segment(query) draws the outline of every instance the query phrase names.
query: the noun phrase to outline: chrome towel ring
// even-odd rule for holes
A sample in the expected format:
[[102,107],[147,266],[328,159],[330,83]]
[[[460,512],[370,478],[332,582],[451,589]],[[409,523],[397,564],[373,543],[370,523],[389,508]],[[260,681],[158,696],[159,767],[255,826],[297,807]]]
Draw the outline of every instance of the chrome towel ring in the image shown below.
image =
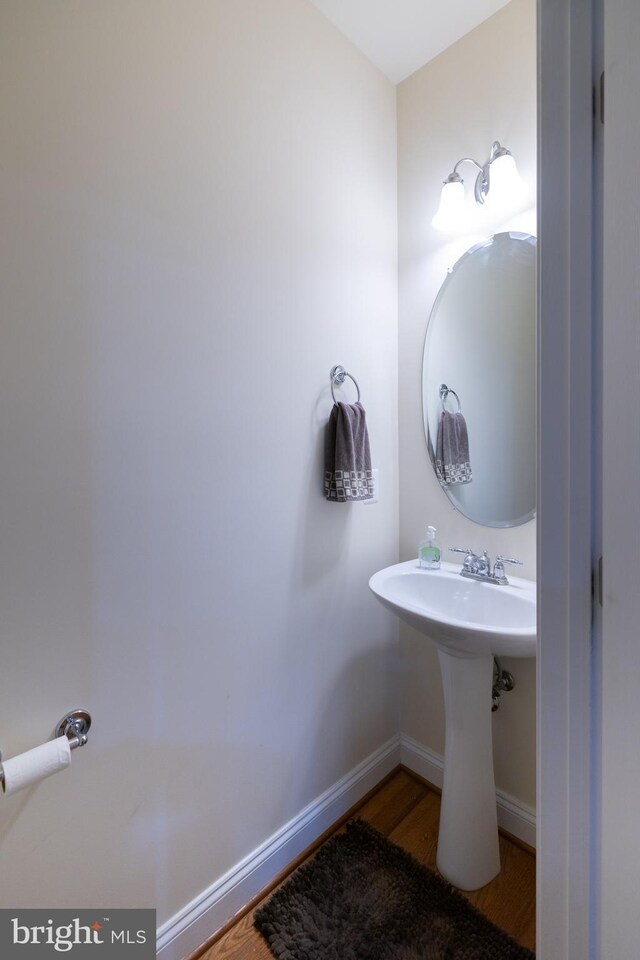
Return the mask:
[[461,405],[460,400],[458,395],[455,391],[451,389],[445,384],[441,384],[439,390],[439,395],[441,400],[443,412],[446,410],[445,406],[445,402],[449,394],[453,395],[456,399],[458,406],[458,413],[462,412],[461,411]]
[[331,394],[335,404],[337,402],[334,393],[334,386],[343,384],[346,377],[349,377],[353,382],[357,391],[357,402],[360,402],[360,390],[357,382],[353,376],[349,373],[340,365],[335,365],[330,372],[330,382]]

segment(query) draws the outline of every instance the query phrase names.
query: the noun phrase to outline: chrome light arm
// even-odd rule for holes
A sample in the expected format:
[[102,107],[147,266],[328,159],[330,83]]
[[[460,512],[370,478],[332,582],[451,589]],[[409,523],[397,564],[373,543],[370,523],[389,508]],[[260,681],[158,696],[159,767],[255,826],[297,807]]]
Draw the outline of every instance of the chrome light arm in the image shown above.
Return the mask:
[[493,141],[488,160],[483,164],[470,157],[464,157],[457,161],[452,172],[444,183],[459,182],[464,182],[458,172],[458,168],[461,164],[470,162],[479,170],[474,187],[474,194],[476,202],[481,205],[484,204],[490,187],[490,167],[494,160],[505,155],[510,155],[510,151],[502,146],[498,141]]

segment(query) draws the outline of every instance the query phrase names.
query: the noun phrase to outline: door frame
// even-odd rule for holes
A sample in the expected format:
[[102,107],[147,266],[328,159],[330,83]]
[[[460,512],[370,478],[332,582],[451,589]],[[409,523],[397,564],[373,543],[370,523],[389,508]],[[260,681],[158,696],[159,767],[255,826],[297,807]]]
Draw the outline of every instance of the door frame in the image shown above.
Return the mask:
[[537,783],[538,860],[537,873],[537,955],[540,960],[584,960],[595,957],[597,915],[592,910],[597,882],[596,797],[592,782],[597,719],[593,705],[594,671],[592,580],[597,539],[594,503],[592,422],[594,417],[593,341],[596,329],[593,277],[598,268],[593,191],[594,178],[593,141],[594,39],[600,26],[592,0],[538,0],[538,211],[539,221],[538,332],[538,423],[539,437],[537,555],[538,608]]

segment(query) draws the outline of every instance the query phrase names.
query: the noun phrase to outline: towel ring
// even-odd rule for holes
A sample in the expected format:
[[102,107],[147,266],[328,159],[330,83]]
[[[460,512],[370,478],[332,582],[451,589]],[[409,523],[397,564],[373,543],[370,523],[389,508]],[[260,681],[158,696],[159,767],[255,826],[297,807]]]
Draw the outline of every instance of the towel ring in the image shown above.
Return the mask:
[[357,402],[360,402],[360,390],[357,382],[353,376],[349,373],[340,365],[335,365],[330,372],[330,382],[331,394],[335,404],[337,402],[334,393],[334,388],[335,384],[342,385],[346,377],[349,377],[353,382],[357,391]]
[[455,391],[451,389],[445,384],[441,384],[439,390],[439,394],[441,401],[443,411],[446,411],[445,405],[445,401],[450,393],[456,398],[458,406],[458,413],[462,412],[461,411],[461,405],[460,400],[458,395]]

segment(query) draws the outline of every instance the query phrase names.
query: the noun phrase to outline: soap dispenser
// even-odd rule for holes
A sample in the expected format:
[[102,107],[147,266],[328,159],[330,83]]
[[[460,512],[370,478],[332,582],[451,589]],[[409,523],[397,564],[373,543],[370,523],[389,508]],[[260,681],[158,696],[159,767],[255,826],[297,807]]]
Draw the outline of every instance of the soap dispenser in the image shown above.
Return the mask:
[[419,566],[428,569],[434,570],[440,568],[441,552],[435,541],[436,531],[435,527],[429,526],[427,529],[427,538],[419,544],[418,553]]

